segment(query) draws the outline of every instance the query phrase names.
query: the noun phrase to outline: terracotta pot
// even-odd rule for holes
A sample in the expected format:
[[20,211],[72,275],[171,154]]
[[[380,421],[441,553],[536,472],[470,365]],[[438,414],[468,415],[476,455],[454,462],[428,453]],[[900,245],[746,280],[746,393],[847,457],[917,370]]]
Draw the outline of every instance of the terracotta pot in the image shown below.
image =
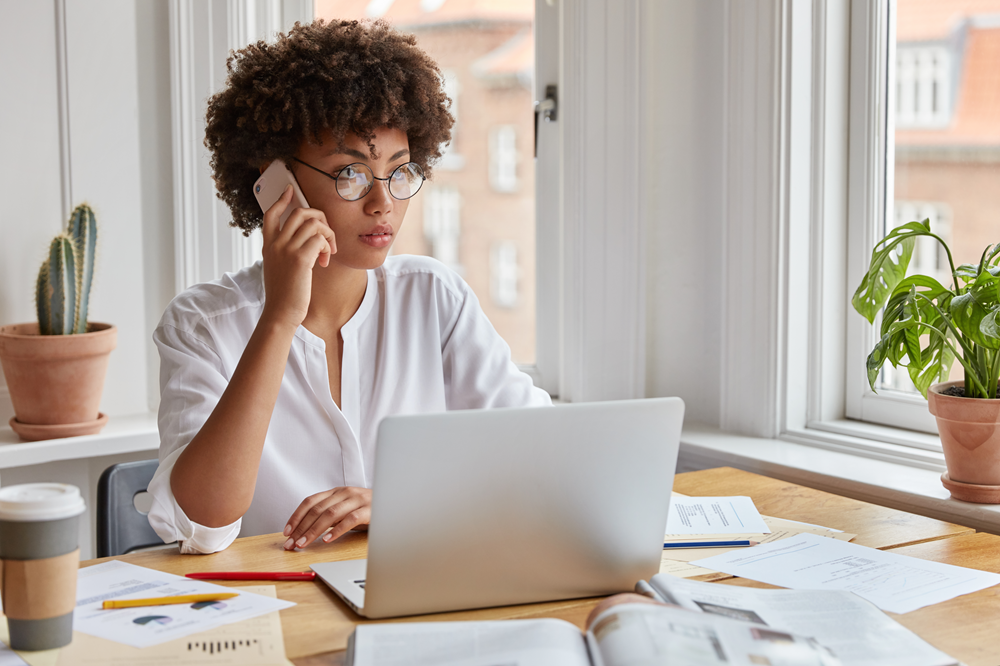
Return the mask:
[[933,385],[928,392],[928,409],[936,418],[948,472],[943,479],[944,484],[949,490],[954,498],[977,503],[1000,503],[1000,399],[971,398],[942,395],[949,387],[963,385],[962,380]]
[[117,329],[111,324],[90,323],[86,334],[39,336],[37,323],[0,326],[0,360],[9,390],[15,413],[10,425],[24,439],[41,439],[96,433],[108,419],[98,412],[110,353],[116,347]]

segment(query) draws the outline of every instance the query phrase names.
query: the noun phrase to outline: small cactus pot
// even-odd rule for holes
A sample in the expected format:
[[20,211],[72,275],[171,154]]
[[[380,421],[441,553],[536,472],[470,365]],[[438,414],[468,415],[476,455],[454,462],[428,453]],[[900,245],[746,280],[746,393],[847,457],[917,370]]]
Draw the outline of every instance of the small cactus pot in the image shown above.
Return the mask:
[[955,499],[977,503],[1000,504],[1000,399],[967,398],[942,394],[951,387],[964,385],[963,381],[953,381],[934,385],[927,391],[929,412],[936,418],[946,464],[947,471],[942,477],[942,483]]
[[15,412],[10,424],[22,439],[38,440],[98,433],[108,418],[98,412],[110,353],[116,347],[117,329],[113,325],[91,322],[86,333],[70,335],[39,335],[38,323],[17,324],[0,327],[0,359]]

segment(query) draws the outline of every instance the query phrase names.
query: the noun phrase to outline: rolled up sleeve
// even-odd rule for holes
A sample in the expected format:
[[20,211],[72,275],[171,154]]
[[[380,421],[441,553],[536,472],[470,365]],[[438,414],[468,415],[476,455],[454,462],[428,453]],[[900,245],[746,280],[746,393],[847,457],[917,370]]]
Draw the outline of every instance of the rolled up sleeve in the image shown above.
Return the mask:
[[203,554],[221,551],[230,545],[239,534],[242,518],[227,526],[211,528],[191,521],[177,502],[171,488],[171,474],[178,458],[206,421],[228,385],[228,377],[221,361],[208,342],[198,337],[196,333],[161,324],[152,335],[160,355],[160,379],[161,397],[158,420],[160,438],[159,465],[147,489],[153,501],[148,516],[150,525],[166,543],[178,541],[182,553]]

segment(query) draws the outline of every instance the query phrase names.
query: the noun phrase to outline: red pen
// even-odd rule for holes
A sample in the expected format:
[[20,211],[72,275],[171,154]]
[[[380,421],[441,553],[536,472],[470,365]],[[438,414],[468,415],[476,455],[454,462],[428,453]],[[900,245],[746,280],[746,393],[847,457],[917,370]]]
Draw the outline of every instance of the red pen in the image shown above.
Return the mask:
[[186,577],[197,579],[220,580],[265,580],[288,581],[311,581],[315,579],[316,574],[313,570],[306,572],[208,572],[192,573],[186,574]]

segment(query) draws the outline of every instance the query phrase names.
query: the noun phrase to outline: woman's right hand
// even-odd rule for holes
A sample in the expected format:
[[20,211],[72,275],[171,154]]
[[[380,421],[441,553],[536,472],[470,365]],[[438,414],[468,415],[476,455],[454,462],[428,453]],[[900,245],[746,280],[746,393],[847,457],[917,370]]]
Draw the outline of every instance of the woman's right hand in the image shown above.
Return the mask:
[[277,323],[297,328],[306,317],[311,299],[312,271],[317,262],[322,267],[328,266],[332,254],[336,252],[335,234],[328,225],[323,211],[310,208],[298,208],[291,213],[282,227],[279,220],[292,199],[292,186],[288,185],[282,195],[264,214],[262,227],[263,237],[263,275],[266,298],[263,317]]

